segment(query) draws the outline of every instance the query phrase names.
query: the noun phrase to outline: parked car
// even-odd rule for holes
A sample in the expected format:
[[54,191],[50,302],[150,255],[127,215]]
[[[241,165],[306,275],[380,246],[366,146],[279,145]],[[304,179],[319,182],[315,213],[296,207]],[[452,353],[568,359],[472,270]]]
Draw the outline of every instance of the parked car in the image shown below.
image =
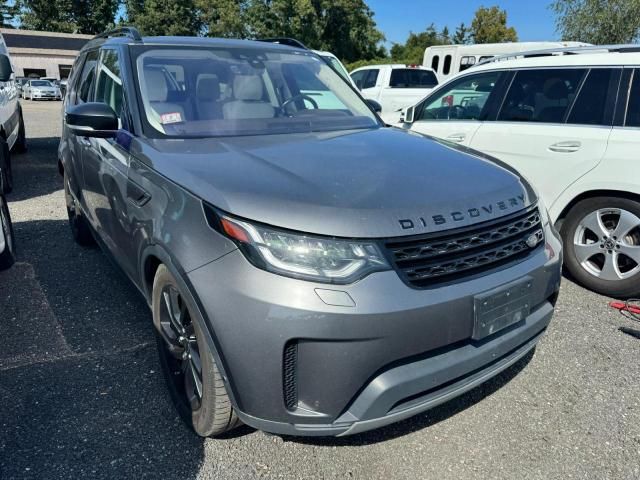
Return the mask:
[[62,100],[62,94],[60,88],[52,83],[48,80],[36,79],[31,79],[22,87],[22,98],[32,100]]
[[364,97],[375,101],[381,105],[381,117],[389,124],[397,124],[401,119],[402,110],[416,103],[427,95],[438,83],[435,73],[429,68],[413,65],[392,64],[394,65],[377,65],[361,67],[351,72],[351,78]]
[[7,201],[4,194],[5,190],[4,178],[0,169],[0,271],[8,269],[15,261],[15,246],[13,230],[10,213],[8,207]]
[[28,82],[29,79],[25,77],[15,77],[16,86],[19,94],[21,97],[22,93],[22,88],[24,84]]
[[0,175],[3,186],[3,191],[8,194],[13,188],[11,153],[22,152],[26,150],[26,139],[25,130],[21,107],[18,100],[18,89],[7,48],[3,38],[0,33],[0,152]]
[[[71,233],[80,245],[97,241],[139,289],[152,311],[162,368],[177,409],[200,436],[219,435],[241,422],[270,432],[301,435],[347,435],[379,427],[422,412],[491,378],[533,349],[550,321],[560,285],[561,243],[536,193],[518,173],[484,156],[382,124],[368,103],[316,54],[306,49],[256,41],[183,37],[143,38],[131,27],[108,32],[87,43],[78,56],[69,82],[59,154]],[[340,108],[321,108],[299,88],[310,77],[324,85],[341,103]]]
[[515,55],[523,52],[536,50],[569,47],[589,46],[591,44],[579,42],[509,42],[505,43],[482,44],[464,45],[441,45],[426,47],[424,55],[423,66],[431,68],[437,75],[439,80],[443,82],[473,66],[499,56],[503,58],[508,55]]
[[526,54],[517,59],[493,62],[474,68],[444,84],[419,104],[407,110],[407,125],[412,131],[430,135],[473,148],[494,156],[519,171],[537,187],[549,208],[552,221],[561,229],[566,250],[565,263],[572,276],[585,286],[602,294],[624,297],[637,296],[640,292],[640,168],[635,147],[640,144],[640,56],[633,47],[584,47]]

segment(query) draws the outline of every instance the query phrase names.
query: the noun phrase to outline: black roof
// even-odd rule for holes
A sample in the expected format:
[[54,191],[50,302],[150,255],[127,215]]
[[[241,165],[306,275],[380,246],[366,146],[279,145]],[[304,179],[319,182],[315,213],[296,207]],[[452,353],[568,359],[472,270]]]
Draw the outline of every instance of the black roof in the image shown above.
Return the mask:
[[81,50],[90,39],[86,38],[75,38],[54,36],[36,35],[25,34],[3,33],[3,37],[8,48],[27,48],[53,50]]

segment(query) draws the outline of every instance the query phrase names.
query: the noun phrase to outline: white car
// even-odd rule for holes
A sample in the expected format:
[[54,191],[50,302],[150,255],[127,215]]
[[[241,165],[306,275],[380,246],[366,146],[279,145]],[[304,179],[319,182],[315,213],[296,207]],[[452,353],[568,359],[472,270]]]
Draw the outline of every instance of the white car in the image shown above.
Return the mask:
[[366,100],[375,100],[382,107],[381,116],[384,121],[389,124],[397,124],[401,119],[403,109],[414,104],[426,96],[432,89],[438,85],[438,80],[433,70],[417,65],[389,64],[387,65],[376,65],[361,67],[351,72],[351,78]]
[[32,100],[61,100],[62,96],[60,88],[47,80],[36,79],[34,80],[30,80],[22,87],[22,98]]
[[565,265],[574,278],[590,289],[612,296],[627,297],[640,295],[640,164],[638,150],[640,143],[640,53],[636,45],[612,47],[583,47],[542,52],[529,52],[511,60],[489,62],[464,72],[441,86],[416,106],[406,109],[405,127],[413,131],[437,137],[490,154],[522,173],[539,191],[549,209],[551,219],[559,226],[565,245]]

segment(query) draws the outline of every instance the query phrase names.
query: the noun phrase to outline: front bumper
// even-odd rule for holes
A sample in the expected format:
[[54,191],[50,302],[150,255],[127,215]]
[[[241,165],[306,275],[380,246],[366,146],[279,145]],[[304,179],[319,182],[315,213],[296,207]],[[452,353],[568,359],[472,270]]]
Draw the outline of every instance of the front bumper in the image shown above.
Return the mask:
[[[337,286],[307,282],[276,275],[254,268],[238,250],[189,273],[188,277],[202,306],[209,329],[215,341],[229,391],[239,416],[247,424],[272,433],[302,435],[348,435],[375,428],[403,419],[435,406],[480,384],[511,365],[533,348],[549,323],[560,283],[561,247],[559,239],[549,229],[546,240],[557,254],[549,261],[542,247],[521,262],[451,286],[420,290],[408,288],[394,271],[375,273],[351,285]],[[474,296],[524,277],[532,279],[532,309],[530,315],[518,323],[479,341],[472,340]]]
[[57,94],[49,94],[35,93],[35,92],[31,95],[34,100],[36,99],[49,100],[61,100],[61,95]]

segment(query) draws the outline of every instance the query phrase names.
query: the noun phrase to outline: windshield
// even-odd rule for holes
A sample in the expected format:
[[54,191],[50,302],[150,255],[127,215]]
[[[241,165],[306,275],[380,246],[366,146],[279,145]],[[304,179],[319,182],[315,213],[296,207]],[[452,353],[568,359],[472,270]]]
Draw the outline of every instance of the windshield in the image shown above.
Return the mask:
[[31,86],[38,87],[52,87],[53,85],[48,81],[41,80],[37,80],[35,81],[31,81]]
[[184,137],[252,135],[373,128],[379,125],[375,116],[368,107],[340,76],[313,53],[252,48],[141,48],[136,63],[140,93],[147,121],[154,130],[169,136]]

